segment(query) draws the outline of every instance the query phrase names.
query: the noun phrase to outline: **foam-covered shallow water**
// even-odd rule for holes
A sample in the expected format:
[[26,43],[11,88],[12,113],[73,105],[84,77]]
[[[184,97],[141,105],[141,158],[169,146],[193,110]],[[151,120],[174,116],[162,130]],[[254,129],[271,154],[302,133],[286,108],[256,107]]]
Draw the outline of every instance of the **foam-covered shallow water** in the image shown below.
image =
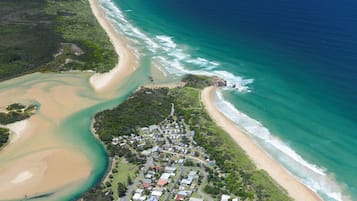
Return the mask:
[[[123,0],[99,0],[118,30],[132,42],[131,46],[139,59],[145,61],[147,65],[153,65],[162,69],[167,76],[178,77],[188,73],[201,75],[218,76],[227,80],[228,86],[219,92],[218,108],[240,127],[244,129],[266,152],[277,160],[297,178],[325,200],[349,200],[357,197],[357,176],[355,172],[357,161],[357,152],[353,147],[357,146],[356,125],[356,108],[354,104],[356,88],[346,85],[346,81],[357,84],[353,75],[357,77],[355,69],[351,68],[356,62],[350,59],[357,50],[351,49],[344,55],[337,54],[330,57],[330,52],[345,44],[339,31],[343,31],[348,35],[354,33],[354,30],[334,30],[337,34],[335,39],[327,28],[333,21],[324,21],[320,23],[319,18],[323,18],[329,7],[321,8],[316,16],[311,15],[311,9],[301,9],[306,2],[287,5],[279,1],[257,6],[258,13],[246,13],[250,10],[239,10],[239,3],[228,0],[223,1],[231,7],[220,5],[213,7],[212,2],[189,2],[184,0],[179,4],[175,1],[167,1],[155,0],[149,3],[138,0],[127,1]],[[242,8],[253,9],[251,3],[240,3]],[[260,26],[257,20],[258,16],[267,23]],[[308,20],[294,21],[294,19],[314,18],[309,25]],[[265,26],[269,34],[264,35],[264,30],[256,31]],[[284,14],[286,18],[276,18],[277,13]],[[343,67],[343,71],[352,70],[351,72],[337,71]],[[217,24],[221,16],[223,21]],[[327,42],[320,44],[320,39]],[[322,31],[319,36],[316,30]],[[297,33],[298,28],[302,33]],[[321,49],[324,44],[326,49]],[[249,24],[249,20],[255,23]],[[351,39],[351,43],[357,42]]]

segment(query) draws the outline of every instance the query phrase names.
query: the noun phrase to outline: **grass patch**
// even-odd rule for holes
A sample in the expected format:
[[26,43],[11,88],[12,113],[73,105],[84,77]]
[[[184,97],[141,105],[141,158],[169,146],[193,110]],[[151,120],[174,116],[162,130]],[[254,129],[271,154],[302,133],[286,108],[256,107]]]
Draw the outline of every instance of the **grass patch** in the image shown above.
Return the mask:
[[[117,159],[112,165],[112,170],[104,182],[105,186],[107,182],[111,181],[111,185],[110,187],[106,187],[111,189],[113,193],[114,200],[116,200],[119,198],[117,188],[118,190],[118,183],[122,183],[128,185],[128,176],[133,180],[134,180],[136,176],[135,172],[139,170],[138,166],[127,162],[123,162],[122,158]],[[103,189],[104,192],[108,189]]]

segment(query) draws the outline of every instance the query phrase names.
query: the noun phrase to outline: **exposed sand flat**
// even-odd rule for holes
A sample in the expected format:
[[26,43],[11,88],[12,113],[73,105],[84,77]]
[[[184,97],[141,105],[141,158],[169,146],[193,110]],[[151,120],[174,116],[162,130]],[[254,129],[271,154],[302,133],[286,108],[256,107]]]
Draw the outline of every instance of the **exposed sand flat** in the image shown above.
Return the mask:
[[51,150],[41,151],[35,153],[31,153],[17,160],[10,161],[6,167],[0,167],[0,200],[6,200],[23,198],[26,196],[33,196],[54,191],[59,188],[77,181],[87,178],[90,174],[90,169],[86,168],[91,164],[82,156],[74,151],[61,149],[49,149]]
[[92,11],[96,17],[101,26],[105,30],[109,37],[114,47],[117,54],[120,55],[119,62],[113,69],[106,73],[101,74],[99,73],[94,74],[90,79],[90,82],[95,90],[100,92],[105,90],[112,89],[116,86],[131,74],[135,71],[137,64],[136,58],[132,51],[127,47],[127,43],[122,37],[118,36],[118,34],[105,16],[105,14],[103,10],[100,6],[97,0],[89,0],[91,7]]
[[[76,135],[76,133],[63,133],[67,131],[61,125],[68,117],[96,104],[113,97],[113,91],[119,87],[129,75],[135,71],[136,60],[134,55],[128,48],[124,40],[120,38],[104,15],[103,11],[96,0],[90,0],[92,10],[101,25],[107,33],[117,52],[120,57],[120,61],[114,69],[104,74],[96,74],[89,78],[90,73],[80,73],[44,74],[37,73],[20,77],[0,83],[0,106],[5,106],[17,102],[30,102],[35,101],[40,104],[39,111],[29,119],[9,126],[14,134],[13,141],[0,151],[0,200],[21,199],[25,196],[34,196],[46,193],[50,193],[69,186],[74,190],[87,180],[92,171],[93,163],[81,150],[76,143],[67,140],[62,136],[71,135]],[[88,86],[88,77],[92,86]],[[101,94],[94,93],[93,88]]]
[[22,198],[26,195],[29,196],[50,192],[71,184],[81,182],[88,178],[92,170],[92,165],[87,156],[83,153],[74,145],[62,138],[64,130],[60,127],[60,123],[69,116],[100,101],[80,95],[90,90],[90,86],[81,84],[86,81],[86,76],[58,76],[47,74],[33,74],[23,78],[19,78],[8,81],[9,85],[16,85],[17,87],[5,89],[6,83],[1,83],[2,90],[0,92],[0,105],[7,105],[20,100],[35,100],[39,102],[40,106],[39,111],[29,119],[6,126],[14,133],[14,137],[11,141],[0,153],[0,200],[6,200]]
[[9,143],[13,143],[21,137],[21,136],[24,132],[27,127],[28,124],[28,120],[26,119],[24,120],[10,124],[3,126],[9,129],[10,129],[11,135],[12,133]]
[[208,87],[203,90],[201,95],[201,99],[205,107],[212,119],[228,133],[256,164],[257,168],[265,170],[272,178],[284,188],[286,189],[291,197],[298,201],[319,201],[321,200],[318,195],[301,183],[284,168],[278,163],[270,157],[245,134],[236,124],[224,116],[216,107],[214,102],[216,95],[216,87]]

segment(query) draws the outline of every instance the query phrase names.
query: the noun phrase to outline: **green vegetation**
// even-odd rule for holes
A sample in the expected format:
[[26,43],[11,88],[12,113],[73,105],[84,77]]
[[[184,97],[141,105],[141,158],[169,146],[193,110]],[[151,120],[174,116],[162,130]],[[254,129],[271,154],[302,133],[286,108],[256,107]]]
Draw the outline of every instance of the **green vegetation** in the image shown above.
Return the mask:
[[103,182],[105,186],[104,185],[103,191],[112,192],[114,200],[116,200],[120,197],[120,193],[119,188],[120,190],[122,186],[119,184],[124,184],[124,186],[129,186],[132,182],[132,178],[136,178],[136,173],[139,169],[137,165],[122,161],[126,159],[119,158],[112,164],[112,168],[111,172]]
[[21,110],[26,108],[27,107],[23,105],[18,103],[14,103],[14,104],[9,105],[6,109],[10,111],[13,110]]
[[167,114],[169,114],[171,109],[171,104],[170,97],[167,96],[169,89],[163,88],[154,90],[145,88],[135,93],[131,96],[124,102],[120,106],[115,108],[111,110],[106,110],[97,114],[95,117],[95,122],[94,127],[101,140],[105,142],[111,142],[113,136],[119,136],[128,135],[132,133],[137,133],[136,128],[143,126],[151,125],[161,121],[166,118]]
[[104,111],[96,115],[96,119],[95,128],[100,137],[107,145],[108,150],[114,151],[110,149],[111,139],[115,136],[122,136],[137,132],[138,127],[154,124],[161,121],[170,113],[171,105],[175,105],[176,116],[183,118],[190,128],[195,131],[195,140],[199,145],[205,149],[211,160],[213,159],[223,174],[216,174],[212,168],[208,170],[207,184],[204,189],[205,192],[218,199],[221,194],[228,194],[238,196],[242,200],[270,200],[279,201],[292,200],[288,196],[284,189],[274,182],[268,174],[261,170],[257,170],[255,166],[245,153],[231,138],[227,133],[214,123],[201,105],[200,98],[200,90],[204,87],[211,85],[217,85],[217,82],[224,83],[216,78],[189,75],[183,79],[187,84],[184,88],[169,89],[165,88],[157,89],[141,89],[135,93],[127,100],[114,109]]
[[117,57],[113,48],[106,34],[102,29],[91,12],[89,2],[85,0],[36,0],[32,1],[24,0],[2,0],[0,3],[0,80],[8,79],[17,76],[38,71],[46,71],[81,70],[94,70],[98,72],[104,72],[109,70],[117,63]]
[[[37,106],[35,105],[31,105],[27,107],[23,105],[18,103],[14,103],[6,107],[7,112],[0,112],[0,125],[5,125],[19,121],[29,118],[36,110]],[[9,129],[0,127],[0,148],[1,148],[8,142],[9,138]]]
[[6,108],[7,110],[7,112],[0,112],[0,124],[4,125],[9,124],[26,119],[30,117],[35,111],[36,110],[36,106],[35,105],[31,105],[27,107],[23,105],[16,103],[10,105]]
[[[94,70],[98,72],[105,72],[114,67],[117,62],[117,56],[111,43],[106,33],[100,26],[96,19],[93,15],[88,0],[47,0],[45,10],[48,15],[56,15],[55,31],[62,37],[62,45],[63,53],[56,59],[52,62],[46,65],[45,68],[57,70],[69,70],[73,69],[80,70]],[[70,59],[73,61],[66,64],[58,66],[59,63],[63,64],[66,59]],[[63,43],[69,43],[66,47]]]
[[1,148],[8,142],[9,136],[9,129],[5,128],[1,128],[0,126],[0,148]]
[[208,178],[209,184],[204,188],[205,192],[214,196],[224,194],[233,194],[238,196],[243,199],[254,200],[290,200],[290,199],[284,189],[274,182],[267,173],[261,170],[257,170],[252,162],[245,153],[231,138],[228,134],[215,124],[203,108],[196,109],[196,107],[200,102],[199,98],[197,98],[193,101],[190,97],[199,97],[200,90],[196,88],[196,94],[193,93],[192,88],[181,88],[180,99],[174,99],[176,111],[177,115],[182,115],[186,121],[186,123],[196,132],[195,141],[201,146],[205,148],[208,155],[216,161],[216,165],[222,169],[226,173],[226,177],[221,177],[218,175],[210,174]]
[[202,89],[206,87],[214,85],[217,86],[226,86],[226,84],[227,84],[225,80],[221,79],[218,77],[211,77],[200,75],[194,75],[188,74],[181,80],[186,83],[185,85],[186,87],[190,87],[198,89]]

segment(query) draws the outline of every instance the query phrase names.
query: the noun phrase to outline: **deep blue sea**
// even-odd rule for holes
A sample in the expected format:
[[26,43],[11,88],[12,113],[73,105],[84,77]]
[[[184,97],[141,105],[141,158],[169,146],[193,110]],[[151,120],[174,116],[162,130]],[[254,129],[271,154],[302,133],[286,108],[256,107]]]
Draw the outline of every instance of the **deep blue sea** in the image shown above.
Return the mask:
[[228,80],[229,86],[236,85],[236,89],[228,88],[221,90],[218,94],[221,100],[218,104],[221,111],[250,133],[251,137],[271,155],[304,183],[319,194],[325,200],[357,200],[357,1],[347,0],[336,1],[326,0],[309,1],[275,0],[271,1],[211,0],[100,0],[103,7],[107,10],[109,18],[113,20],[118,31],[125,35],[132,43],[131,47],[136,51],[142,65],[153,65],[161,67],[170,76],[179,76],[187,73],[217,75]]

